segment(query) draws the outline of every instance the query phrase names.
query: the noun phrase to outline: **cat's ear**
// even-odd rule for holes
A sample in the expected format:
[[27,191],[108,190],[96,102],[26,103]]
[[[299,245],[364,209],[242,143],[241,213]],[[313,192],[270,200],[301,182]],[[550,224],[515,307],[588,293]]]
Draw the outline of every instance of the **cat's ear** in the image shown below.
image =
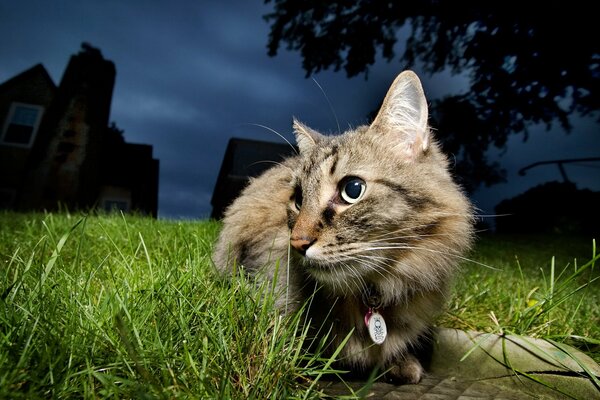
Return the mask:
[[399,74],[392,84],[375,119],[370,128],[379,134],[383,134],[393,141],[389,144],[400,151],[410,160],[414,160],[421,153],[426,151],[429,145],[428,108],[427,103],[421,83],[418,77],[414,72],[407,70]]
[[294,118],[293,121],[293,128],[297,143],[300,153],[305,153],[310,151],[323,139],[323,135],[303,124]]

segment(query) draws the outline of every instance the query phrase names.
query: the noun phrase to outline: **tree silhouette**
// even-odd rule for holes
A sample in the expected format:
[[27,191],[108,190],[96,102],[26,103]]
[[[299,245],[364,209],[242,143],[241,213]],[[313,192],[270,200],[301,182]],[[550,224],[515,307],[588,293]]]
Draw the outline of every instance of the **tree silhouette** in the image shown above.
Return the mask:
[[[470,86],[464,94],[434,100],[431,105],[432,125],[440,131],[438,137],[447,151],[457,155],[457,170],[470,190],[482,183],[492,184],[503,179],[503,172],[495,165],[487,162],[483,153],[491,144],[502,149],[511,133],[523,133],[527,139],[527,127],[542,122],[548,129],[557,123],[569,133],[571,127],[569,116],[574,113],[584,116],[599,110],[598,89],[600,73],[599,28],[590,2],[557,0],[527,5],[516,1],[479,1],[421,0],[413,2],[365,0],[330,1],[308,0],[274,0],[274,10],[264,17],[271,25],[268,43],[269,55],[274,56],[284,42],[287,49],[300,52],[307,75],[326,69],[344,70],[349,77],[361,74],[368,76],[369,66],[374,65],[378,51],[388,62],[396,58],[395,47],[399,40],[405,40],[405,51],[398,57],[406,69],[417,64],[426,72],[432,74],[445,70],[469,75]],[[400,36],[407,31],[407,37]]]

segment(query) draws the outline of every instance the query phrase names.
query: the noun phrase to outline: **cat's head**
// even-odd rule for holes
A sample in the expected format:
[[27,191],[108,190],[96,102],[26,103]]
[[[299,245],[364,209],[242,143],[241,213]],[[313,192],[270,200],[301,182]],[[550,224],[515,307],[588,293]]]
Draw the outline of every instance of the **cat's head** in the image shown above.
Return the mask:
[[432,286],[434,274],[441,279],[468,245],[471,234],[471,216],[468,202],[449,174],[446,159],[432,139],[428,123],[427,104],[419,78],[412,71],[405,71],[398,76],[391,86],[373,123],[335,136],[324,136],[295,120],[294,128],[301,157],[300,166],[294,173],[291,184],[294,192],[288,204],[288,225],[291,231],[291,245],[304,260],[302,264],[315,279],[344,291],[358,289],[366,283],[389,279],[395,275],[408,281],[423,279],[422,274],[431,274]]

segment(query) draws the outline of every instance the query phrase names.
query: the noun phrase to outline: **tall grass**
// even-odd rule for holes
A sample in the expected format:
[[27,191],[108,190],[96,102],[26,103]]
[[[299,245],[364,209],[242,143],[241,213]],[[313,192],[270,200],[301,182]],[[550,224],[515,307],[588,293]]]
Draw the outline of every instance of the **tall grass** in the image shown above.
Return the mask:
[[309,378],[328,371],[317,355],[307,359],[301,349],[305,334],[299,328],[299,316],[284,320],[272,310],[272,290],[266,285],[258,286],[241,276],[232,282],[217,279],[208,256],[218,225],[210,222],[164,222],[134,217],[105,216],[97,217],[3,214],[0,218],[0,254],[2,265],[0,280],[0,398],[68,397],[73,398],[262,398],[317,397],[321,394],[314,388],[308,392]]
[[[141,217],[112,215],[89,216],[64,214],[20,214],[0,212],[0,398],[321,398],[318,382],[326,373],[335,373],[330,360],[307,354],[301,349],[307,338],[299,314],[282,319],[272,308],[272,287],[253,282],[242,275],[231,281],[217,277],[209,256],[220,225],[207,221],[159,221]],[[564,272],[555,264],[538,264],[542,252],[529,245],[522,249],[528,256],[517,263],[513,255],[514,245],[504,252],[502,242],[492,238],[483,240],[471,258],[501,268],[502,272],[467,263],[441,325],[492,331],[501,325],[503,329],[575,343],[596,358],[598,353],[599,323],[598,272],[593,263],[568,264]],[[583,248],[556,248],[561,263],[565,253],[582,257]],[[498,323],[489,319],[492,311]],[[349,390],[349,397],[357,396]]]

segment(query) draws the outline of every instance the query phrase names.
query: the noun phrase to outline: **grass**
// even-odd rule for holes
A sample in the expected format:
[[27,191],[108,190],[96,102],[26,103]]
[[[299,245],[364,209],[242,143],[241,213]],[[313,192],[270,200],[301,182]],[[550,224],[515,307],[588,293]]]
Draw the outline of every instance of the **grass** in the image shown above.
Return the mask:
[[481,237],[471,258],[484,265],[473,263],[463,263],[463,271],[456,281],[452,298],[445,313],[438,324],[469,330],[519,334],[564,342],[578,348],[600,362],[600,270],[600,265],[595,265],[598,257],[593,239],[574,236],[544,235],[491,235]]
[[[299,314],[283,320],[271,310],[271,288],[254,284],[241,277],[230,283],[215,276],[209,255],[220,225],[207,221],[165,221],[133,216],[105,215],[84,217],[78,214],[20,214],[4,212],[0,218],[0,398],[324,398],[315,383],[325,373],[332,372],[329,361],[301,351],[306,336],[300,327]],[[440,324],[456,328],[523,333],[576,345],[598,361],[599,313],[598,268],[584,262],[592,257],[592,238],[556,238],[549,237],[483,237],[470,257],[497,270],[467,262]]]

